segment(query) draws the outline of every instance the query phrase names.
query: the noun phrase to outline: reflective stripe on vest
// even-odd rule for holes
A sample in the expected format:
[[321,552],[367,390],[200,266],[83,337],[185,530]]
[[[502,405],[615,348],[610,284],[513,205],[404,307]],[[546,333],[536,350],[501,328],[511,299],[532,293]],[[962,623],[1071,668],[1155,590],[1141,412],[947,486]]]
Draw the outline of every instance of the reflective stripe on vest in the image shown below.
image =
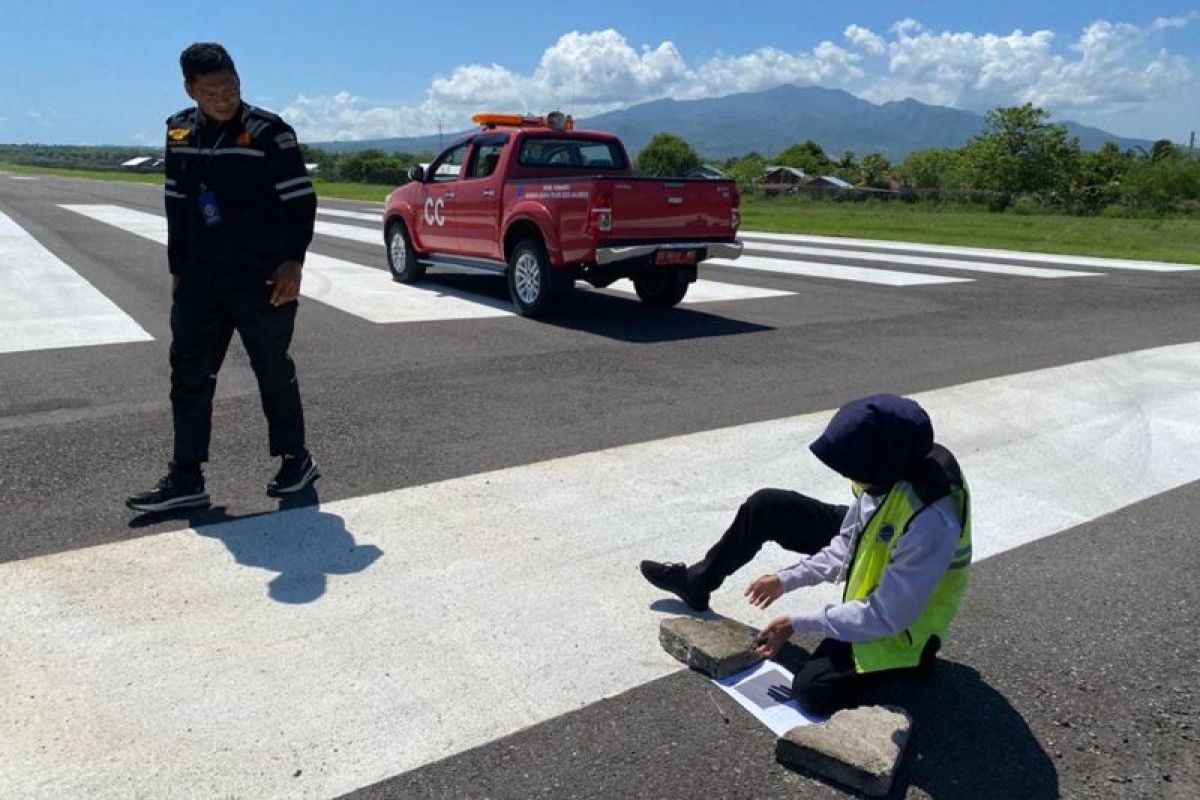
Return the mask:
[[[951,621],[956,614],[967,585],[971,552],[971,532],[968,491],[965,483],[952,492],[962,521],[962,529],[952,561],[934,589],[918,617],[908,628],[893,635],[851,644],[856,669],[859,673],[918,666],[927,642],[935,635],[944,644]],[[860,536],[847,577],[843,601],[851,602],[865,599],[878,587],[896,544],[904,534],[913,517],[926,506],[907,482],[899,482],[893,487]]]

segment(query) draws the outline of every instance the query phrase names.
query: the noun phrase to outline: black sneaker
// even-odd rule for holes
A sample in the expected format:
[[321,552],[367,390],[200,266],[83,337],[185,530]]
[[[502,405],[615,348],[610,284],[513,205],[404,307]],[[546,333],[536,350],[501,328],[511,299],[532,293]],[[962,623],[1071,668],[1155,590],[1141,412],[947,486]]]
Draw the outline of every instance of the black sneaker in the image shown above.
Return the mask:
[[281,467],[267,486],[267,494],[272,497],[276,497],[301,491],[310,485],[314,480],[320,476],[315,462],[309,453],[305,452],[301,455],[289,456],[283,456]]
[[676,595],[695,611],[705,611],[709,609],[710,592],[697,590],[689,586],[686,564],[680,563],[663,563],[647,560],[640,563],[640,571],[647,581],[658,588]]
[[210,499],[205,490],[205,483],[202,473],[188,473],[172,469],[158,483],[154,489],[127,497],[125,502],[128,508],[141,512],[159,512],[184,508],[205,507],[210,504]]

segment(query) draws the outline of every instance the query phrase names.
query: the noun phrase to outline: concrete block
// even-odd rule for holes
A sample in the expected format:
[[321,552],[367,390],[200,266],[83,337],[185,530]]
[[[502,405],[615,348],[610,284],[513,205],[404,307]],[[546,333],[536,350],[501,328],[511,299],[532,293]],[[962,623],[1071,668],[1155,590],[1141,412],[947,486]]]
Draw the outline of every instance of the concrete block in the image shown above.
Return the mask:
[[660,642],[664,649],[683,663],[714,678],[723,678],[757,664],[763,659],[753,652],[753,641],[757,633],[755,629],[737,621],[723,617],[711,618],[677,617],[663,620],[660,626]]
[[776,759],[785,766],[801,768],[818,776],[851,788],[870,796],[882,796],[889,791],[910,737],[912,721],[907,712],[893,707],[867,706],[836,712],[827,722],[796,727],[777,740]]

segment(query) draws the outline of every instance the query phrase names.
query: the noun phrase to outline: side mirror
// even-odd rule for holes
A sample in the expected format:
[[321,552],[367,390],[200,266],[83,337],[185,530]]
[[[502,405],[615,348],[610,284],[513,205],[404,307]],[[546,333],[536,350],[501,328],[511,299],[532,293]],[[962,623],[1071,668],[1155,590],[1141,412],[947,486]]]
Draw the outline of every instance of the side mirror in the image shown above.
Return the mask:
[[407,173],[407,177],[412,181],[420,183],[423,183],[425,179],[424,169],[419,165],[413,165],[408,168]]

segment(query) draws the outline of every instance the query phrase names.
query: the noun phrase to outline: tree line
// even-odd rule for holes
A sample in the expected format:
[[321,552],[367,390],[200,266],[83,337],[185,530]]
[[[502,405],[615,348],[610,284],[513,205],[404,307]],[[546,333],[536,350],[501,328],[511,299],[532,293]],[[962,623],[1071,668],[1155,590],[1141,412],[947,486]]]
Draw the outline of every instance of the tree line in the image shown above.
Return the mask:
[[[1069,138],[1065,127],[1050,123],[1046,110],[1027,104],[988,111],[985,129],[960,148],[931,148],[914,151],[897,164],[878,152],[858,158],[850,151],[833,158],[812,140],[794,144],[770,158],[757,153],[712,162],[737,182],[744,193],[759,190],[766,167],[773,165],[796,167],[811,175],[834,175],[862,189],[885,190],[904,200],[984,204],[996,211],[1011,208],[1019,212],[1048,209],[1077,214],[1137,215],[1200,214],[1200,157],[1168,140],[1156,141],[1150,149],[1121,149],[1111,141],[1094,151],[1083,151],[1077,138]],[[636,170],[644,175],[679,176],[702,164],[702,159],[688,143],[672,133],[660,133],[637,155]],[[843,199],[880,196],[879,192],[850,192]]]
[[[960,148],[931,148],[914,151],[896,164],[881,153],[828,155],[815,141],[798,142],[769,157],[756,152],[711,162],[737,181],[744,194],[759,191],[766,168],[772,165],[795,167],[810,175],[833,175],[857,187],[834,198],[893,197],[909,201],[980,204],[993,210],[1027,212],[1048,209],[1077,214],[1135,215],[1200,214],[1200,157],[1168,140],[1156,141],[1150,149],[1122,149],[1110,141],[1096,151],[1085,151],[1063,126],[1050,123],[1046,110],[1027,104],[988,111],[985,129]],[[404,183],[409,166],[433,161],[434,153],[385,152],[378,149],[338,152],[301,144],[304,162],[316,165],[313,176],[322,181],[393,185]],[[162,153],[152,148],[0,144],[0,160],[39,166],[110,169],[135,156]],[[689,144],[677,135],[666,132],[657,134],[637,155],[634,168],[640,175],[681,176],[705,162]]]

